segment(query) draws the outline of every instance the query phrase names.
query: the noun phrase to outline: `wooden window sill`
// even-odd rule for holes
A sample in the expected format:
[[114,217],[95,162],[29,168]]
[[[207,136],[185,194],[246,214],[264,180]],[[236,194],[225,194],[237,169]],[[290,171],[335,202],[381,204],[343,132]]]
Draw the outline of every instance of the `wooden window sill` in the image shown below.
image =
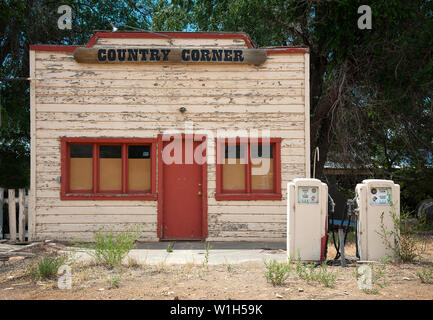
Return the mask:
[[157,194],[123,194],[101,193],[96,194],[90,193],[92,194],[84,193],[68,193],[64,194],[61,194],[61,200],[157,200],[158,198]]
[[281,200],[283,195],[275,193],[270,194],[260,193],[254,193],[232,194],[221,194],[221,193],[215,195],[215,199],[219,201],[224,201],[229,200],[227,201],[246,200]]

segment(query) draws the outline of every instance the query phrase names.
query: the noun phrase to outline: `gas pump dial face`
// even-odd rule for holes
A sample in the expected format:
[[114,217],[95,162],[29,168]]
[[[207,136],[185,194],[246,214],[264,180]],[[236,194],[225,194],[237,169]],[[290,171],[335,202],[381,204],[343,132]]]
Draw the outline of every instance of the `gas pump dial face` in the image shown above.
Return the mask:
[[388,205],[392,203],[392,195],[391,188],[372,188],[370,192],[370,204],[375,205]]
[[298,203],[302,203],[309,204],[318,203],[319,194],[318,189],[317,187],[312,187],[300,186],[302,187],[298,187]]

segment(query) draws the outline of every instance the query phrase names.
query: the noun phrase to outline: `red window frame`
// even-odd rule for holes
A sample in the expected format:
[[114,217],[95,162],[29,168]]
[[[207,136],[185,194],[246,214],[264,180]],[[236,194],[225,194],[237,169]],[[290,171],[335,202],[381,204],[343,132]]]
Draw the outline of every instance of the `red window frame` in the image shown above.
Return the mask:
[[[216,200],[281,200],[281,138],[271,138],[267,139],[257,138],[237,138],[235,139],[227,138],[216,139],[216,155],[217,159],[216,168]],[[249,161],[250,157],[250,144],[259,143],[263,143],[263,141],[272,145],[274,145],[274,152],[273,156],[274,166],[274,183],[273,190],[251,190],[251,161]],[[246,169],[245,180],[246,190],[233,190],[227,191],[223,190],[223,162],[225,151],[225,145],[239,145],[246,144],[247,146],[245,154],[246,160]]]
[[[61,192],[60,196],[61,200],[157,200],[156,181],[156,150],[157,138],[75,138],[61,137]],[[93,189],[85,191],[70,191],[70,144],[84,144],[93,145]],[[122,192],[114,191],[99,191],[99,145],[122,145]],[[127,147],[130,145],[149,145],[151,148],[151,188],[150,192],[142,191],[134,191],[128,190],[128,153]]]

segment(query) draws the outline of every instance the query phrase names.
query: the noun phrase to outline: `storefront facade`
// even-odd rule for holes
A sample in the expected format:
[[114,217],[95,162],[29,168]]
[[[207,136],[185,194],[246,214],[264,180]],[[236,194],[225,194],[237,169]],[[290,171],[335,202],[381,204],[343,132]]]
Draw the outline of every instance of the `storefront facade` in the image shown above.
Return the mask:
[[31,190],[29,232],[33,239],[88,240],[99,230],[121,231],[136,225],[142,230],[140,239],[146,241],[176,240],[241,241],[284,241],[286,233],[286,184],[295,178],[309,176],[309,68],[309,49],[296,47],[254,48],[248,36],[242,33],[187,33],[97,32],[86,46],[31,45]]

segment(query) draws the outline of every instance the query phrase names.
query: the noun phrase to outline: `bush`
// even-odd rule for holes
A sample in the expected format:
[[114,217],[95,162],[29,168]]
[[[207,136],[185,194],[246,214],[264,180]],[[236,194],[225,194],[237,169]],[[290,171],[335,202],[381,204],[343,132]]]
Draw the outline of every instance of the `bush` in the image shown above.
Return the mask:
[[50,257],[47,256],[40,260],[35,264],[30,267],[30,275],[34,280],[43,279],[49,279],[54,278],[57,274],[58,269],[66,262],[67,258],[66,256]]
[[264,262],[266,269],[265,274],[265,278],[266,278],[268,282],[272,283],[274,286],[283,284],[288,278],[290,275],[291,271],[291,267],[290,263],[286,263],[282,262],[280,263],[275,260],[272,260],[267,263],[265,260]]
[[126,231],[116,234],[116,236],[114,232],[99,232],[94,236],[95,244],[93,244],[89,247],[94,250],[88,253],[93,256],[97,264],[102,264],[110,267],[114,267],[120,265],[122,261],[133,247],[134,243],[136,242],[139,237],[140,232],[138,230],[134,230],[131,228]]

